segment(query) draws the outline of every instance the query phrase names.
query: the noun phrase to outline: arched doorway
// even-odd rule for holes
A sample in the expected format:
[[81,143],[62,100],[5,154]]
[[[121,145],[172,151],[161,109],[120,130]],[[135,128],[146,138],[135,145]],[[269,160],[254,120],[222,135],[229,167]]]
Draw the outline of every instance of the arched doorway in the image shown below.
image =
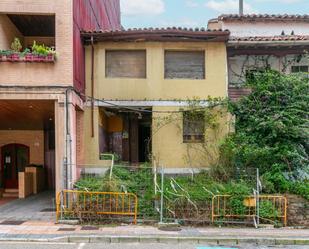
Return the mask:
[[2,184],[4,188],[10,188],[14,189],[18,188],[18,172],[24,172],[25,168],[29,163],[29,147],[25,145],[19,144],[8,144],[1,147],[1,170],[2,174],[1,177],[3,184]]

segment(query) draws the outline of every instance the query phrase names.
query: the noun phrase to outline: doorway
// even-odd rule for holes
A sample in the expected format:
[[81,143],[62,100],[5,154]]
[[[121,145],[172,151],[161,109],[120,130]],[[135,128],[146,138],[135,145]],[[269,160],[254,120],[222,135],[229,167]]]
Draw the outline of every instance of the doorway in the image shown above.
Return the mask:
[[17,189],[18,187],[18,173],[20,172],[24,172],[25,168],[29,163],[29,147],[21,144],[10,144],[3,146],[1,149],[1,170],[3,173],[2,177],[3,186],[4,188]]
[[138,129],[139,129],[138,139],[139,139],[138,145],[139,153],[139,162],[149,162],[149,157],[151,149],[151,145],[150,141],[151,135],[151,124],[148,122],[140,122],[139,125]]

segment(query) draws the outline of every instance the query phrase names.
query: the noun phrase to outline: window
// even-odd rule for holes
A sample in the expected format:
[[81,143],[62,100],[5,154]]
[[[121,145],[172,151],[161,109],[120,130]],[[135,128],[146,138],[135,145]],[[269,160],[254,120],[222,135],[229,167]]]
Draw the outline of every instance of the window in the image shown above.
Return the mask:
[[308,66],[292,66],[291,68],[291,72],[294,73],[308,73]]
[[107,50],[106,53],[105,73],[107,78],[146,78],[146,50]]
[[164,67],[165,79],[205,79],[205,55],[204,51],[165,51],[165,58]]
[[183,112],[183,142],[187,143],[190,142],[204,142],[205,123],[205,119],[204,112],[197,112],[185,111],[187,112]]

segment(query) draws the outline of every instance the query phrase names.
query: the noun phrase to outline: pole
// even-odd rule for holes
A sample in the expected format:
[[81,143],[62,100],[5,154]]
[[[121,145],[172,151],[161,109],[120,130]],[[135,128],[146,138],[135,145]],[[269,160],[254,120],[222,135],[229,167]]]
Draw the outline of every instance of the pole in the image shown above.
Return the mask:
[[160,203],[161,205],[160,210],[161,208],[160,215],[160,223],[163,223],[163,210],[164,194],[164,169],[162,165],[161,170],[161,198]]
[[243,14],[243,0],[239,0],[239,15],[242,16]]
[[259,225],[259,188],[260,190],[259,183],[259,170],[257,167],[256,172],[256,218],[257,228]]

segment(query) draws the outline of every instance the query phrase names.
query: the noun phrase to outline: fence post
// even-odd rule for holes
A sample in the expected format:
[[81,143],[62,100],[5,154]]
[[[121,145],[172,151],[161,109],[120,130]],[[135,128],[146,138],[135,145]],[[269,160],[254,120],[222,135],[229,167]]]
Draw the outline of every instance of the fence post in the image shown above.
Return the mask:
[[163,213],[164,203],[163,205],[164,199],[164,169],[162,165],[161,170],[161,193],[160,208],[161,209],[160,216],[160,223],[163,223]]
[[256,172],[256,218],[257,228],[259,225],[259,193],[260,185],[259,180],[260,182],[259,177],[259,170],[257,167]]

